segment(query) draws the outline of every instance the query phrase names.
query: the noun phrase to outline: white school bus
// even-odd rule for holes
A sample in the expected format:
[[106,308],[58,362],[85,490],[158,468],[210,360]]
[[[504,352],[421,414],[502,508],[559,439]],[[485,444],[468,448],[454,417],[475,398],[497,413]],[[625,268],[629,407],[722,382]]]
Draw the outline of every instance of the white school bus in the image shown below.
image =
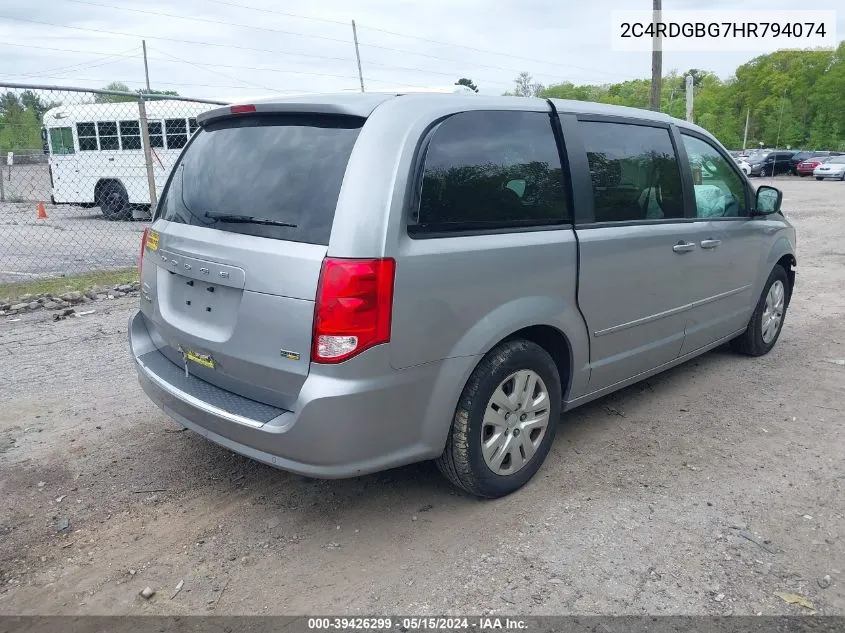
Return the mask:
[[[151,205],[150,193],[141,135],[139,106],[137,102],[61,105],[46,112],[43,118],[44,134],[49,153],[49,167],[53,203],[100,207],[104,216],[110,219],[128,219],[132,217],[132,209]],[[159,100],[145,102],[155,184],[158,196],[162,190],[171,169],[182,149],[197,129],[196,116],[216,105],[175,100]]]

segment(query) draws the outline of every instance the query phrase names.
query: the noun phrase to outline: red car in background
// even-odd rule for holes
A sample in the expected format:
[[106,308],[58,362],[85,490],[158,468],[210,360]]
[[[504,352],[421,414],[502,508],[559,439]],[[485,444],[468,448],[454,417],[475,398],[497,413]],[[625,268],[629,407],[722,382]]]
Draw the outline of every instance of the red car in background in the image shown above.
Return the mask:
[[818,157],[810,158],[799,163],[796,167],[797,174],[802,177],[813,175],[813,172],[818,165],[826,162],[831,158],[828,156],[820,156]]

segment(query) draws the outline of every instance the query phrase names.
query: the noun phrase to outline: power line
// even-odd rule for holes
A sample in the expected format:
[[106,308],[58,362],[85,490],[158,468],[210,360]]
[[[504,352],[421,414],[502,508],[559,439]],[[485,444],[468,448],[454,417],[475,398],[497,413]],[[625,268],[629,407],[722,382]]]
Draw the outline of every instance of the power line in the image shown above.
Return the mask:
[[113,6],[91,2],[87,0],[66,0],[70,2],[108,9],[112,9],[157,16],[167,17],[192,21],[193,22],[203,22],[233,27],[237,27],[295,36],[338,42],[349,45],[349,40],[318,35],[306,34],[290,31],[282,30],[259,26],[240,24],[223,20],[217,20],[194,16],[188,16],[148,10],[119,6]]
[[[524,57],[507,53],[436,40],[365,25],[359,24],[360,29],[383,33],[397,37],[416,40],[422,42],[465,49],[486,54],[491,54],[518,60],[586,71],[629,77],[625,74],[568,64]],[[212,3],[266,13],[346,26],[346,22],[297,14],[266,8],[250,6],[224,0],[206,0]],[[381,48],[385,50],[392,50],[417,54],[412,51],[392,48],[369,44],[370,48]],[[522,70],[491,67],[492,68],[521,72]],[[437,59],[444,59],[448,61],[460,61],[445,58],[433,57]]]
[[[173,86],[183,86],[213,88],[242,89],[248,87],[243,85],[236,86],[226,85],[178,82],[172,82],[156,81],[157,84]],[[34,75],[20,74],[8,74],[7,77],[20,77],[26,79],[40,78],[45,79],[67,79],[65,75],[47,76],[43,76],[39,77]],[[82,77],[75,77],[74,79],[82,81],[109,82],[115,81],[114,77],[108,78]],[[144,81],[129,80],[121,79],[121,83],[132,84],[145,85]],[[278,90],[274,89],[273,92],[301,92],[294,90]]]
[[[166,55],[174,60],[192,65],[192,66],[205,68],[206,67],[239,69],[286,74],[326,77],[358,80],[357,75],[345,75],[333,74],[309,71],[296,71],[273,68],[220,64],[207,64],[199,62],[193,62],[177,57],[158,48],[154,49],[150,49]],[[398,83],[394,81],[375,79],[368,80],[378,83],[393,84]],[[417,84],[409,84],[401,82],[410,87],[416,87],[425,88],[428,87]],[[162,61],[166,62],[171,61],[158,58],[150,57],[151,60]],[[232,79],[238,79],[234,77],[227,76]]]
[[[457,74],[453,71],[440,71],[386,64],[378,62],[367,62],[368,66],[386,69],[451,77]],[[354,58],[333,57],[307,54],[294,53],[265,49],[247,49],[250,50],[258,50],[262,52],[276,53],[281,54],[328,60],[348,62],[354,63]],[[82,51],[74,49],[68,49],[51,47],[33,46],[27,43],[0,43],[0,46],[16,46],[61,52],[87,54],[93,53],[93,51]],[[319,75],[322,73],[317,72],[303,71],[288,71],[272,68],[264,68],[245,66],[237,66],[229,65],[223,67],[262,71],[290,73],[295,72],[301,72],[301,74],[308,74]],[[476,76],[477,79],[494,84],[504,84],[508,82],[497,79],[481,76]],[[128,55],[124,53],[117,53],[106,56],[110,57],[118,56],[126,58],[133,58],[137,55]],[[179,58],[182,62],[196,65],[196,63]],[[161,49],[154,49],[164,54],[169,55]],[[210,66],[218,67],[223,65],[217,64],[211,64]],[[354,78],[353,76],[337,76],[344,78]],[[135,51],[138,47],[133,47],[130,51]],[[74,64],[74,66],[87,64],[86,63]],[[182,40],[173,40],[183,43],[186,43]],[[322,74],[324,76],[336,76],[334,75]],[[208,43],[208,45],[216,46],[214,44]],[[158,61],[168,61],[159,59]],[[174,55],[169,56],[176,58]],[[414,84],[407,84],[410,86]]]
[[170,54],[159,49],[155,49],[159,52],[179,62],[185,63],[209,72],[240,82],[245,86],[257,87],[266,90],[275,90],[262,85],[253,83],[227,74],[207,68],[202,68],[203,64],[197,64]]
[[[89,0],[67,0],[67,1],[96,7],[114,9],[144,14],[161,16],[193,21],[198,21],[276,33],[350,44],[349,40],[318,35],[308,34],[260,26],[236,23],[208,18],[181,15],[136,8],[112,6],[96,3]],[[573,65],[521,57],[509,54],[422,38],[415,36],[411,36],[376,28],[369,29],[401,37],[406,37],[440,45],[454,46],[487,54],[491,54],[537,63],[610,75],[623,76],[619,73],[594,69]],[[445,58],[403,49],[373,44],[365,44],[370,47],[389,51],[406,53],[456,63],[465,63],[465,61],[452,58]],[[485,67],[514,72],[522,72],[517,69],[510,69],[492,66]],[[250,9],[273,13],[276,11],[265,9],[260,9],[253,7],[242,7]],[[542,75],[552,76],[549,72]]]
[[[58,67],[37,71],[35,73],[36,75],[47,74],[55,72],[74,72],[81,70],[97,67],[119,62],[124,61],[128,58],[133,58],[138,55],[126,54],[132,51],[136,51],[138,47],[134,47],[121,53],[116,53],[103,56],[98,56],[99,59]],[[37,47],[49,50],[63,50],[61,49],[50,49],[47,47]]]
[[[82,27],[70,25],[58,24],[42,20],[0,15],[0,19],[55,27],[78,31],[99,33],[151,40],[155,40],[210,47],[304,57],[309,58],[354,62],[354,58],[332,57],[313,54],[297,53],[276,49],[259,48],[232,44],[222,44],[208,41],[149,35],[141,35],[136,33],[91,27]],[[412,54],[442,61],[461,64],[464,70],[458,69],[453,73],[449,73],[438,71],[427,71],[420,69],[411,69],[417,72],[425,72],[450,76],[470,71],[465,69],[466,66],[512,72],[522,72],[518,69],[470,62],[388,47],[376,45],[363,44],[362,46],[395,52]],[[407,70],[407,68],[377,62],[367,61],[366,65],[398,70]],[[594,71],[622,76],[629,77],[620,73],[609,73],[609,71]],[[537,74],[538,78],[554,76],[550,74]],[[507,81],[496,81],[503,86]],[[488,82],[493,83],[489,78]]]

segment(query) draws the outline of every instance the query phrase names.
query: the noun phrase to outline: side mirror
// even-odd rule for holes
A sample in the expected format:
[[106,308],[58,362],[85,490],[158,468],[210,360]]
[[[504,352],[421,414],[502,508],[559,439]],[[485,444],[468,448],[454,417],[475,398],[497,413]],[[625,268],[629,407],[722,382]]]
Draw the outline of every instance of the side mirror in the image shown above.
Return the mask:
[[754,215],[768,215],[776,213],[780,211],[782,199],[782,192],[777,188],[765,185],[762,185],[757,188],[755,199],[755,208]]

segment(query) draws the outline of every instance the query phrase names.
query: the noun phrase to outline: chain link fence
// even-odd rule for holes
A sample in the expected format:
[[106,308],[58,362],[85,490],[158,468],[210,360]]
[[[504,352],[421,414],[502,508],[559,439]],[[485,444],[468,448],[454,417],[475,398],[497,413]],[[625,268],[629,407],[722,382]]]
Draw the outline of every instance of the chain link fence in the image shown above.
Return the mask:
[[197,128],[196,115],[222,104],[221,102],[158,94],[152,95],[114,91],[18,84],[0,84],[0,300],[11,286],[47,277],[71,277],[99,271],[123,269],[137,265],[140,234],[179,154]]

